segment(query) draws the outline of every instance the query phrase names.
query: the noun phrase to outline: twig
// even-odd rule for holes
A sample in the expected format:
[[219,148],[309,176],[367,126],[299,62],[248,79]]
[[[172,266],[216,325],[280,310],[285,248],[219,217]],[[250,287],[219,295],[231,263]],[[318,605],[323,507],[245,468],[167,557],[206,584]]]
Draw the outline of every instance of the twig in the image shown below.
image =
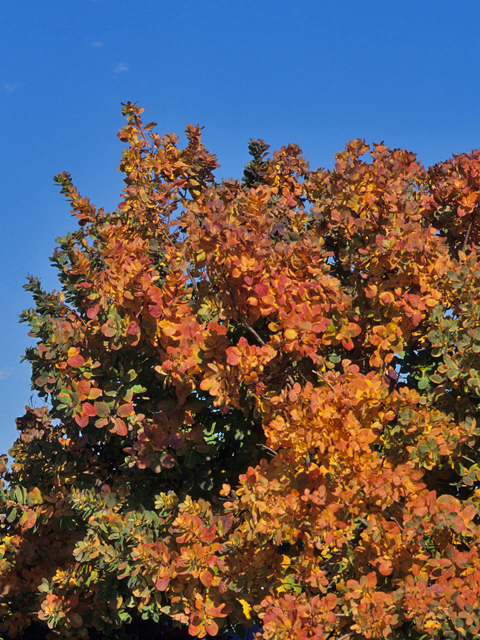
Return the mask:
[[272,449],[266,445],[262,444],[257,444],[258,447],[267,451],[274,457],[278,455],[278,452]]
[[304,461],[305,471],[309,472],[308,471],[311,463],[311,459],[310,454],[308,450],[306,450]]
[[474,218],[474,214],[472,214],[472,217],[469,224],[467,231],[462,248],[462,251],[465,252],[467,245],[468,240],[471,230],[473,223]]
[[223,277],[226,286],[229,292],[231,300],[238,315],[241,321],[244,326],[257,340],[263,347],[267,344],[263,340],[253,328],[249,323],[246,317],[240,310],[238,307],[231,288],[228,282],[224,272],[220,266],[220,271]]
[[199,297],[199,293],[198,289],[197,284],[191,272],[189,265],[187,264],[186,268],[189,276],[195,293],[197,297],[198,299]]
[[324,376],[320,373],[316,371],[315,370],[315,375],[326,384],[329,386],[332,391],[335,391],[334,387],[331,384],[328,380],[326,380]]
[[391,516],[392,518],[395,522],[401,531],[403,531],[403,528],[398,521],[395,516],[391,515],[393,516]]

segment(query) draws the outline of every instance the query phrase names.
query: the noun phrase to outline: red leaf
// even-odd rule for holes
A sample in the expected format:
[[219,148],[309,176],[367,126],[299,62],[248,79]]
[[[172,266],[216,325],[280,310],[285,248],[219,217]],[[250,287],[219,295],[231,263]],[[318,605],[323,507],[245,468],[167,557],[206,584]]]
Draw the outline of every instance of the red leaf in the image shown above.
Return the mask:
[[100,309],[100,305],[99,304],[95,306],[88,309],[87,312],[87,317],[90,319],[94,319],[97,315]]
[[131,322],[130,322],[127,330],[127,334],[132,335],[136,335],[140,333],[140,328],[137,322],[133,321]]
[[256,284],[254,288],[255,292],[261,297],[262,297],[266,296],[269,292],[270,288],[267,284]]
[[88,402],[85,402],[82,407],[82,414],[89,416],[96,416],[97,412],[94,406]]
[[172,433],[169,438],[169,443],[172,448],[176,450],[182,447],[182,446],[184,442],[184,438],[182,433],[177,431],[177,432]]
[[67,361],[68,365],[72,367],[73,368],[78,368],[84,365],[85,361],[83,357],[81,355],[77,354],[75,355],[70,357]]
[[106,323],[101,327],[101,329],[103,334],[107,337],[112,337],[116,335],[116,329]]
[[153,318],[158,318],[162,315],[163,309],[163,307],[159,304],[155,305],[149,305],[148,309],[150,314]]
[[75,420],[79,427],[82,428],[86,427],[88,424],[89,420],[88,416],[84,415],[77,415],[79,414],[75,415]]

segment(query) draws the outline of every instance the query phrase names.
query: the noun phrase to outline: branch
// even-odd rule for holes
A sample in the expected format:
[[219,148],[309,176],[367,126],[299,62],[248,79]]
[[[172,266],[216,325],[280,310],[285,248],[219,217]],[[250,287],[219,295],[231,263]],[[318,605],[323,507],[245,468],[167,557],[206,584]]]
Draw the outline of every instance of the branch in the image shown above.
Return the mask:
[[391,515],[393,516],[391,516],[393,520],[394,520],[398,527],[399,527],[400,531],[403,531],[404,530],[402,526],[395,517],[395,516]]
[[195,280],[192,274],[189,266],[187,262],[187,266],[186,268],[189,276],[195,293],[197,297],[198,299],[199,297],[199,292],[196,281]]
[[328,385],[331,390],[335,392],[335,390],[331,383],[327,380],[325,378],[320,372],[316,371],[312,372],[322,381],[327,385]]
[[467,244],[471,230],[473,223],[475,214],[472,214],[472,217],[469,224],[467,231],[462,248],[462,250],[464,253],[467,247]]
[[266,445],[262,444],[257,444],[258,447],[267,451],[271,454],[273,458],[274,457],[278,455],[278,452],[272,449]]
[[151,146],[145,135],[142,124],[140,120],[140,118],[136,113],[134,116],[134,121],[138,131],[139,131],[144,142],[146,147],[151,154],[153,151]]
[[231,288],[228,282],[224,272],[220,265],[220,271],[223,277],[224,281],[229,293],[231,300],[238,315],[241,321],[244,326],[256,339],[262,346],[266,345],[265,341],[262,339],[249,323],[246,317],[240,310],[238,307]]

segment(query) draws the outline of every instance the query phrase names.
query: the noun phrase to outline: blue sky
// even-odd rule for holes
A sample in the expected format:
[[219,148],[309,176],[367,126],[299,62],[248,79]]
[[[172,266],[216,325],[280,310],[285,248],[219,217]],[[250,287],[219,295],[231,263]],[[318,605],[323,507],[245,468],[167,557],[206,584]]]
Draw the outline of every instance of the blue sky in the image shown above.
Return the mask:
[[115,135],[122,123],[120,102],[137,101],[146,109],[146,120],[159,122],[159,131],[181,134],[187,123],[203,124],[205,145],[220,158],[220,177],[242,177],[249,138],[264,138],[274,149],[290,142],[298,143],[313,167],[333,167],[333,156],[353,137],[415,151],[426,166],[480,146],[480,2],[474,1],[321,0],[185,0],[178,2],[159,0],[67,0],[18,0],[3,4],[0,26],[0,121],[2,152],[0,159],[1,206],[0,261],[0,453],[8,450],[16,436],[14,418],[22,414],[31,394],[28,364],[18,362],[29,342],[26,325],[18,325],[18,314],[32,303],[22,286],[28,273],[37,275],[48,290],[56,287],[55,272],[49,265],[55,238],[75,228],[75,222],[51,177],[60,171],[69,171],[83,195],[110,211],[115,208],[123,184],[117,169],[122,147]]

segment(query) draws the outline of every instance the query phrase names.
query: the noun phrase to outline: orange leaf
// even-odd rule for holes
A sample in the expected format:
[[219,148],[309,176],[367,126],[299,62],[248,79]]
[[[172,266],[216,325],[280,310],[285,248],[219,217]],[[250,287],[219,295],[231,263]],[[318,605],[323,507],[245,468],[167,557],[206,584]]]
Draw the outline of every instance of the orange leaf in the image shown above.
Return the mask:
[[155,585],[157,590],[161,591],[165,591],[168,586],[170,579],[167,575],[162,577],[158,577]]
[[212,575],[209,570],[204,570],[200,575],[200,579],[202,583],[205,587],[210,587],[213,578]]
[[81,401],[85,400],[88,396],[90,391],[90,386],[91,388],[90,382],[86,380],[82,380],[78,383],[77,390],[77,394],[78,394]]
[[393,569],[390,561],[384,561],[380,563],[378,568],[379,572],[380,573],[385,576],[390,575],[393,571]]
[[122,419],[118,418],[115,421],[115,426],[113,430],[110,431],[115,432],[119,435],[123,436],[127,435],[128,431],[127,427],[125,423]]
[[21,526],[25,529],[30,529],[35,525],[36,521],[36,515],[35,511],[31,510],[26,510],[22,515],[19,521],[20,526]]
[[126,417],[132,415],[134,412],[134,408],[132,403],[128,403],[120,406],[117,411],[117,415],[120,417]]
[[102,390],[97,388],[92,388],[89,393],[88,395],[88,399],[93,400],[94,400],[101,396],[102,394]]
[[238,365],[240,361],[241,353],[236,347],[230,347],[227,351],[227,363],[233,366],[234,366]]
[[218,632],[219,628],[216,622],[212,620],[206,623],[205,626],[206,631],[212,636],[216,636]]

